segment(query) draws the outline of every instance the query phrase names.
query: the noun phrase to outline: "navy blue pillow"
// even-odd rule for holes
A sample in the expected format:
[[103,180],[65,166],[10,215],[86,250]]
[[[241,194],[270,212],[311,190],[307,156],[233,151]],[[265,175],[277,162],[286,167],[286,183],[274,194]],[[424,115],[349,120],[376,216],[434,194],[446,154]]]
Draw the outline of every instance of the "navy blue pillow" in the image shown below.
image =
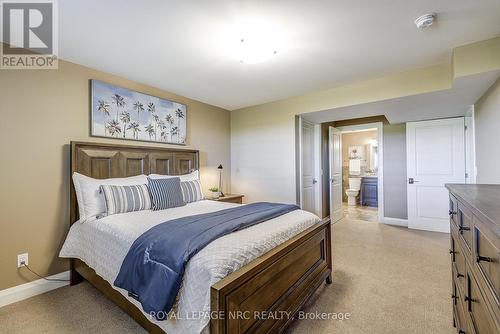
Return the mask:
[[152,179],[148,177],[148,186],[150,191],[151,197],[152,210],[162,210],[170,208],[178,207],[186,205],[184,200],[179,177],[160,179]]

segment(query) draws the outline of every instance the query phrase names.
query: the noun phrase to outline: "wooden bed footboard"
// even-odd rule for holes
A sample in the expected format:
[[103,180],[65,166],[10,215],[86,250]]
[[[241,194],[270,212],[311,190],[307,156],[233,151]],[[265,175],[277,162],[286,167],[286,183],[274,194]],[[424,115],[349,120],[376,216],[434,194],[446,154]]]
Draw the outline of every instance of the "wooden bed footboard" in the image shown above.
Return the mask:
[[331,255],[331,229],[330,220],[328,219],[312,227],[257,259],[213,285],[211,289],[211,334],[254,333],[281,333],[291,321],[300,308],[323,282],[331,283],[332,260]]

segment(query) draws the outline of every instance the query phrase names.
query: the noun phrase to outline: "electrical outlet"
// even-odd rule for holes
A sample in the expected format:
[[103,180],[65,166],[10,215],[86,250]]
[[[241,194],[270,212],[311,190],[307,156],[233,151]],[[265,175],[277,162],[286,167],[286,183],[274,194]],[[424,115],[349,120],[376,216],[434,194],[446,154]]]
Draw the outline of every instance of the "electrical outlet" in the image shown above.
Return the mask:
[[23,253],[25,254],[19,254],[17,258],[17,267],[19,268],[23,267],[23,264],[28,265],[28,253]]

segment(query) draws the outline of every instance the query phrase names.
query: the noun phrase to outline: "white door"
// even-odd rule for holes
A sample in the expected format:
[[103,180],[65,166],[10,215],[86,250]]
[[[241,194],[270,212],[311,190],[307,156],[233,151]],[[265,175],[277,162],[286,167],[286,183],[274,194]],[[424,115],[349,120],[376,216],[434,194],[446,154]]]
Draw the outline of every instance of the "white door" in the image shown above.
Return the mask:
[[315,191],[315,187],[318,185],[314,175],[314,125],[302,119],[301,126],[301,207],[302,209],[316,214]]
[[407,172],[408,184],[407,188],[408,202],[408,227],[416,229],[445,232],[449,232],[449,219],[448,214],[449,198],[448,191],[444,188],[445,183],[465,183],[465,151],[464,118],[447,119],[407,123]]
[[342,153],[341,132],[337,129],[329,126],[329,167],[330,165],[329,175],[330,208],[330,217],[332,223],[337,221],[343,218],[342,197]]

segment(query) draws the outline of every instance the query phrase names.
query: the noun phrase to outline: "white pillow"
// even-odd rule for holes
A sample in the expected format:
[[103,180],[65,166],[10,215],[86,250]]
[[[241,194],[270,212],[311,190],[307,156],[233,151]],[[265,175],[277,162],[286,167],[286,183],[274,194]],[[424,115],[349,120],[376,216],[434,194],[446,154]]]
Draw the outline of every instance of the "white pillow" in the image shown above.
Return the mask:
[[123,178],[95,179],[76,172],[72,176],[79,208],[80,221],[83,222],[93,218],[97,218],[106,212],[106,208],[104,195],[100,191],[100,185],[115,185],[119,186],[147,184],[147,175],[139,175],[131,177]]
[[181,182],[192,181],[199,180],[199,172],[200,171],[196,170],[188,174],[180,175],[167,175],[155,174],[151,174],[148,176],[152,179],[162,179],[175,177],[179,177]]

